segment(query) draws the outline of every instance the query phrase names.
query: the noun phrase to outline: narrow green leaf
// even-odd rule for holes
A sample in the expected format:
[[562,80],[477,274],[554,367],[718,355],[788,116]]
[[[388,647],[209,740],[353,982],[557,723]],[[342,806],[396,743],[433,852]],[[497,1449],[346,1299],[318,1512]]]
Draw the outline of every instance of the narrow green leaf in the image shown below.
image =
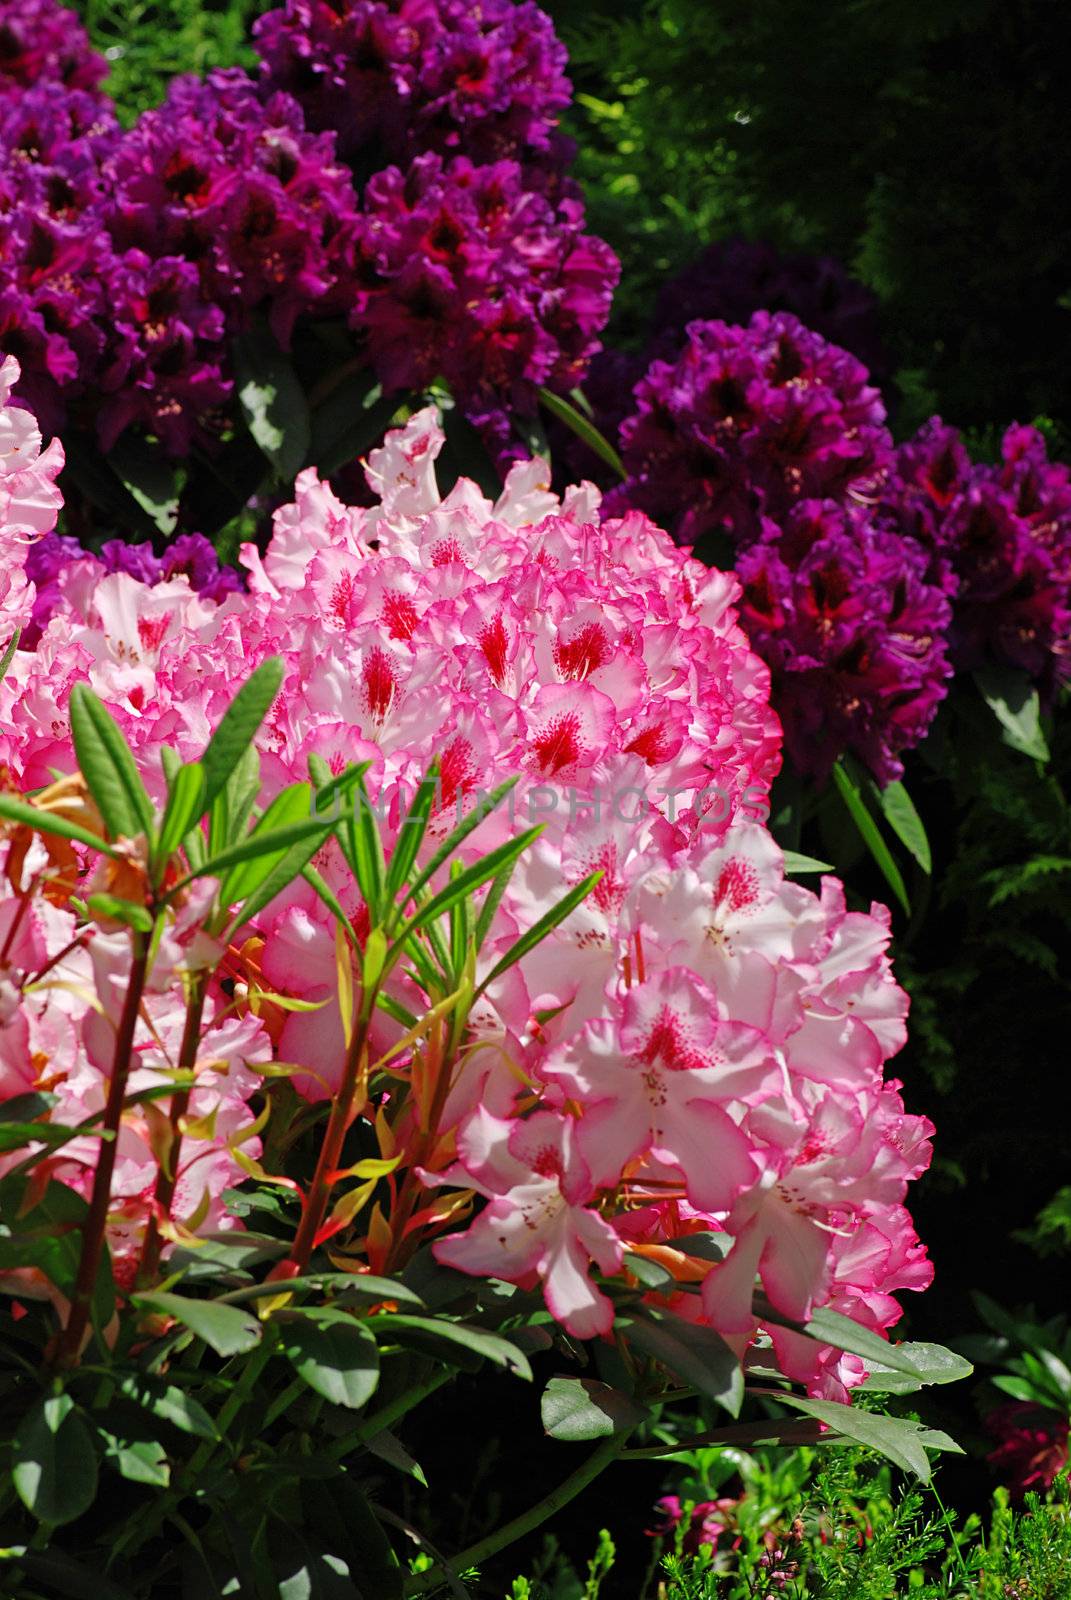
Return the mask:
[[301,875],[311,859],[328,839],[331,829],[326,826],[320,834],[311,833],[307,839],[292,846],[279,859],[276,864],[256,888],[245,896],[238,914],[228,927],[225,935],[228,940],[243,926],[274,900],[294,879]]
[[597,428],[571,402],[542,386],[539,390],[539,398],[542,405],[562,422],[623,480],[627,477],[621,458],[615,449]]
[[0,684],[5,678],[18,647],[22,632],[22,628],[17,626],[0,660]]
[[372,924],[378,925],[383,911],[386,868],[382,842],[376,817],[362,776],[357,782],[357,800],[353,814],[338,830],[338,836],[346,851],[350,865],[367,906]]
[[402,928],[400,935],[401,940],[444,913],[459,899],[470,894],[498,873],[505,866],[514,862],[543,831],[543,824],[526,831],[515,839],[507,841],[467,868],[422,906]]
[[833,769],[835,784],[856,827],[905,913],[910,916],[910,905],[901,873],[872,816],[855,781],[849,775],[842,763],[838,762]]
[[45,1092],[32,1091],[11,1097],[0,1105],[0,1129],[6,1122],[28,1124],[49,1110],[59,1100],[57,1095]]
[[377,1457],[407,1475],[413,1477],[424,1489],[428,1488],[428,1482],[422,1468],[407,1452],[393,1433],[385,1430],[364,1441],[364,1448]]
[[659,1308],[644,1306],[631,1312],[622,1329],[628,1342],[660,1361],[667,1369],[723,1407],[734,1417],[739,1414],[744,1392],[743,1375],[739,1358],[714,1329],[689,1322]]
[[284,667],[280,658],[272,657],[264,661],[243,684],[224,713],[201,758],[206,778],[206,788],[203,803],[206,808],[210,807],[253,740],[278,693],[284,676]]
[[445,839],[411,885],[403,905],[416,896],[431,880],[435,874],[464,841],[493,811],[519,781],[519,774],[496,786],[462,821]]
[[479,997],[497,978],[523,958],[544,939],[581,904],[603,875],[601,870],[589,875],[572,889],[521,936],[502,957],[475,991],[475,998]]
[[435,760],[419,786],[399,830],[397,841],[392,852],[386,878],[386,903],[392,905],[406,881],[424,838],[432,806],[439,788],[439,764]]
[[901,781],[891,781],[883,789],[874,784],[874,790],[886,821],[922,869],[929,876],[932,872],[932,857],[929,842],[923,822],[907,790]]
[[973,673],[976,685],[1000,723],[1004,742],[1014,749],[1038,761],[1048,762],[1050,754],[1041,725],[1040,700],[1039,693],[1022,670],[992,664]]
[[902,1469],[912,1473],[924,1483],[929,1483],[932,1473],[925,1447],[962,1454],[962,1449],[948,1435],[922,1427],[919,1423],[869,1412],[833,1401],[814,1400],[784,1392],[774,1396],[778,1402],[823,1422],[841,1436],[877,1451]]
[[168,898],[172,897],[195,878],[205,876],[222,877],[226,870],[246,861],[265,856],[274,856],[278,859],[293,846],[314,836],[323,838],[329,830],[323,819],[309,817],[304,821],[292,823],[269,832],[257,832],[213,856],[208,857],[197,870],[190,873],[169,890]]
[[89,830],[69,821],[60,814],[46,811],[11,795],[0,794],[0,819],[22,824],[44,833],[49,833],[90,847],[111,858],[116,858],[119,852],[100,837]]
[[584,1441],[630,1432],[650,1414],[634,1402],[627,1394],[595,1380],[569,1377],[550,1378],[541,1398],[541,1418],[546,1435],[567,1442]]
[[238,336],[234,343],[236,391],[251,434],[281,480],[289,483],[305,463],[311,442],[311,421],[306,396],[292,364],[266,325],[260,325]]
[[75,1409],[73,1400],[65,1393],[42,1398],[20,1422],[15,1433],[12,1460],[12,1481],[21,1501],[41,1523],[55,1526],[72,1521],[88,1510],[96,1496],[98,1476],[97,1461],[90,1431]]
[[359,942],[350,922],[341,903],[316,869],[307,864],[301,870],[301,876],[314,890],[323,903],[332,913],[343,928],[349,943],[359,958],[361,954]]
[[91,911],[103,917],[122,924],[142,933],[151,933],[153,926],[153,916],[145,905],[123,899],[107,893],[100,893],[89,896],[86,904]]
[[376,1340],[367,1323],[339,1311],[328,1308],[294,1314],[292,1319],[277,1319],[284,1353],[306,1383],[330,1402],[354,1410],[361,1409],[372,1396],[379,1382],[379,1352]]
[[165,863],[204,813],[204,799],[207,786],[204,768],[199,762],[180,766],[169,782],[169,793],[158,844],[158,859]]
[[222,1356],[231,1356],[251,1349],[259,1343],[262,1335],[262,1325],[247,1312],[208,1300],[195,1299],[164,1291],[154,1291],[132,1295],[133,1301],[177,1320]]
[[494,876],[485,895],[477,918],[474,933],[474,945],[477,953],[481,950],[493,924],[494,919],[516,867],[516,862],[512,862]]
[[[290,784],[277,795],[255,825],[246,842],[251,843],[269,838],[273,834],[295,824],[303,824],[311,820],[312,786],[306,781]],[[240,902],[262,882],[282,858],[289,846],[284,846],[280,851],[258,850],[251,856],[235,864],[221,881],[220,900],[224,905]],[[320,822],[319,831],[325,835],[331,825]],[[312,829],[314,838],[317,830]]]
[[79,767],[113,840],[123,837],[133,839],[142,833],[151,844],[155,831],[154,811],[129,747],[120,729],[99,699],[86,684],[77,683],[70,694],[70,726]]
[[829,872],[834,870],[833,865],[793,851],[785,850],[783,854],[783,869],[786,876]]

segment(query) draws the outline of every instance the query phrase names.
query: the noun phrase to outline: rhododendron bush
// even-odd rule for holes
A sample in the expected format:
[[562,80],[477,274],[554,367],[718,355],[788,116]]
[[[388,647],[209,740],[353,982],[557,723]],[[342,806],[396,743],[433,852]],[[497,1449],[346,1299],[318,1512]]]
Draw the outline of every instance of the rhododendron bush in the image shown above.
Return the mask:
[[[157,1509],[111,1552],[122,1570],[193,1487],[215,1447],[207,1412],[195,1450],[176,1449],[160,1394],[164,1374],[213,1400],[211,1371],[183,1365],[214,1351],[246,1397],[267,1362],[289,1363],[294,1382],[268,1413],[278,1427],[307,1385],[342,1416],[372,1402],[382,1366],[386,1410],[352,1433],[352,1486],[363,1443],[429,1391],[424,1357],[464,1365],[482,1357],[529,1375],[528,1354],[565,1339],[618,1350],[615,1384],[555,1377],[543,1398],[544,1426],[562,1438],[600,1437],[607,1462],[679,1381],[736,1415],[753,1366],[781,1401],[843,1437],[862,1427],[918,1473],[947,1437],[851,1410],[849,1390],[944,1380],[964,1368],[945,1352],[888,1342],[900,1290],[925,1288],[931,1272],[904,1205],[909,1182],[928,1165],[930,1124],[907,1111],[885,1064],[903,1043],[906,1000],[888,963],[889,913],[849,910],[835,877],[806,889],[764,826],[781,743],[767,676],[736,622],[737,582],[686,557],[641,512],[607,515],[590,483],[552,495],[541,459],[515,464],[494,504],[466,478],[441,496],[434,467],[444,439],[434,411],[419,411],[367,459],[370,506],[346,506],[309,468],[263,550],[242,548],[247,593],[68,552],[38,610],[28,569],[57,512],[58,445],[43,450],[32,416],[7,404],[2,413],[0,588],[8,650],[0,700],[2,1115],[0,1279],[21,1376],[14,1486],[42,1522],[76,1519],[94,1499],[98,1457],[131,1481],[167,1486]],[[133,1433],[94,1409],[102,1375],[141,1414]]]

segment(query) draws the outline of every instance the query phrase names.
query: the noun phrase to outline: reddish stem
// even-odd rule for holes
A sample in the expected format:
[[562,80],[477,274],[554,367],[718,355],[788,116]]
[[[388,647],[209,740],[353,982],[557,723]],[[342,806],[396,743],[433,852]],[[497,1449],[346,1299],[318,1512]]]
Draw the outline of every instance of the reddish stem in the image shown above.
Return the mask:
[[[191,1088],[182,1087],[172,1095],[169,1117],[171,1134],[166,1164],[159,1167],[154,1193],[154,1209],[148,1223],[137,1281],[142,1284],[151,1283],[155,1277],[162,1245],[159,1223],[161,1218],[169,1218],[177,1182],[179,1159],[182,1141],[181,1124],[189,1109]],[[196,1064],[207,985],[207,974],[199,973],[192,979],[177,1067],[179,1071],[192,1071]]]
[[145,935],[133,933],[133,958],[117,1034],[110,1084],[103,1119],[104,1132],[94,1176],[88,1213],[82,1231],[82,1247],[68,1321],[56,1345],[54,1364],[59,1366],[77,1365],[89,1318],[103,1247],[112,1180],[117,1154],[118,1134],[131,1064],[133,1044],[148,967],[149,941]]

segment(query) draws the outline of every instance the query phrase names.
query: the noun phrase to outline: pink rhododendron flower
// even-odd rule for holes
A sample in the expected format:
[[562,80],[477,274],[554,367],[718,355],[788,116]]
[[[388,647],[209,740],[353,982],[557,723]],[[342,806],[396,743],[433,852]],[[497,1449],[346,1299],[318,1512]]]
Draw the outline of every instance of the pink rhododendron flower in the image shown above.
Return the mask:
[[[300,475],[265,551],[243,548],[249,591],[196,590],[182,570],[158,582],[80,555],[57,575],[54,607],[33,649],[17,651],[0,692],[0,753],[9,787],[40,786],[76,769],[66,709],[73,684],[90,682],[125,732],[152,797],[162,799],[161,745],[196,760],[239,683],[268,656],[281,659],[284,685],[256,738],[264,802],[313,771],[365,761],[367,791],[388,852],[432,759],[440,768],[421,861],[505,779],[519,781],[464,839],[458,859],[472,862],[533,823],[543,827],[503,886],[475,967],[481,991],[432,1113],[421,1086],[428,1061],[395,1017],[378,1012],[367,1043],[407,1087],[354,1110],[378,1129],[385,1106],[415,1229],[431,1217],[434,1254],[457,1270],[540,1288],[553,1315],[577,1338],[611,1331],[614,1278],[638,1291],[625,1252],[649,1253],[673,1278],[656,1302],[717,1329],[741,1356],[762,1325],[757,1286],[780,1315],[803,1319],[825,1303],[882,1332],[897,1319],[896,1290],[923,1287],[930,1271],[904,1206],[908,1184],[928,1162],[930,1124],[907,1113],[884,1064],[903,1043],[906,999],[891,973],[888,913],[849,911],[835,878],[815,893],[786,878],[782,853],[764,826],[780,751],[767,674],[735,621],[736,580],[697,564],[638,512],[607,519],[591,484],[552,494],[544,462],[518,462],[494,503],[463,479],[443,498],[434,471],[443,440],[435,412],[421,411],[369,456],[370,507],[347,507],[311,468]],[[313,1101],[334,1094],[346,1065],[337,922],[310,884],[299,878],[245,926],[240,947],[207,948],[195,893],[167,926],[148,985],[135,1045],[134,1086],[158,1086],[182,1030],[184,974],[223,961],[210,988],[173,1212],[175,1227],[228,1226],[224,1193],[258,1149],[250,1104],[264,1062],[286,1063],[297,1091]],[[102,1103],[128,958],[128,937],[101,919],[88,924],[26,892],[49,868],[41,845],[0,894],[0,1067],[4,1096],[55,1085],[51,1120],[71,1125]],[[123,1124],[114,1193],[113,1250],[126,1263],[152,1209],[155,1113],[139,1105]],[[773,1330],[783,1369],[818,1393],[842,1397],[864,1370],[851,1356]],[[371,918],[333,839],[312,861],[361,945]],[[498,962],[569,890],[599,879],[542,941],[494,978]],[[401,1017],[427,1009],[418,976],[398,963],[387,989]],[[55,1152],[60,1179],[84,1190],[93,1155],[83,1137]],[[18,595],[26,543],[0,536],[0,575]],[[693,1232],[725,1240],[721,1260],[681,1248]],[[28,981],[56,956],[44,985]],[[287,1011],[272,995],[309,1003]]]

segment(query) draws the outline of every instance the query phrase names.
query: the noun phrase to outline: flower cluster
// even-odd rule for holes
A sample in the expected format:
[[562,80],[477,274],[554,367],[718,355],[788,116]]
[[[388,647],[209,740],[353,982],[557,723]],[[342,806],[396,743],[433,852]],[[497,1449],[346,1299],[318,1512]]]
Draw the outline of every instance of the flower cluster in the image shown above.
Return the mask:
[[667,284],[658,297],[652,321],[652,344],[679,346],[689,322],[716,319],[736,325],[746,324],[756,311],[787,312],[830,343],[849,351],[866,366],[875,382],[882,380],[887,364],[878,326],[876,297],[835,259],[799,253],[781,254],[770,243],[735,237],[712,245]]
[[863,506],[811,500],[797,504],[780,525],[768,523],[765,537],[739,555],[736,570],[743,587],[741,619],[751,643],[771,668],[774,699],[784,723],[786,745],[798,771],[824,781],[839,754],[851,750],[883,784],[901,776],[900,752],[921,742],[944,695],[952,670],[946,655],[951,606],[941,586],[930,580],[930,558],[920,545],[885,528]]
[[72,89],[93,90],[108,73],[107,62],[90,48],[88,38],[76,13],[56,4],[54,0],[0,0],[0,101],[18,98],[22,90],[40,82]]
[[372,178],[366,189],[358,239],[362,287],[354,304],[352,321],[367,332],[372,363],[387,388],[420,388],[442,375],[465,400],[468,413],[493,431],[503,407],[522,414],[534,411],[535,385],[567,390],[578,382],[608,315],[619,264],[607,244],[583,232],[583,206],[569,198],[555,204],[526,185],[521,167],[508,161],[476,166],[464,156],[450,162],[430,153],[415,160],[406,172],[392,167]]
[[566,53],[548,18],[531,0],[484,0],[476,7],[467,0],[335,0],[286,0],[283,7],[260,18],[253,29],[266,84],[291,94],[302,104],[310,128],[337,130],[341,154],[359,162],[370,145],[390,161],[406,161],[429,151],[466,155],[478,163],[509,159],[552,166],[568,154],[566,143],[556,131],[559,113],[569,105],[572,90],[565,75]]
[[1023,671],[1048,696],[1071,676],[1071,470],[1048,460],[1044,439],[1036,429],[1013,424],[1004,434],[1000,463],[972,465],[956,431],[935,418],[897,452],[896,469],[883,499],[883,514],[888,523],[919,542],[931,554],[934,568],[954,599],[950,648],[956,669],[971,670],[995,661]]
[[628,479],[610,500],[635,505],[666,525],[678,543],[692,546],[711,533],[726,529],[738,543],[747,544],[761,534],[763,517],[781,518],[802,499],[865,495],[876,487],[892,460],[892,445],[881,400],[859,360],[807,329],[790,313],[758,311],[744,328],[717,321],[690,323],[684,348],[674,361],[655,360],[635,390],[635,409],[621,428],[621,451]]
[[[878,1330],[896,1321],[895,1290],[925,1286],[930,1270],[903,1205],[908,1184],[928,1163],[930,1124],[908,1114],[883,1064],[903,1043],[906,1002],[888,963],[889,914],[850,912],[833,877],[815,894],[785,879],[781,853],[761,823],[779,756],[779,728],[768,707],[768,676],[734,619],[735,580],[692,562],[640,514],[606,518],[590,485],[553,497],[539,460],[516,465],[495,505],[464,478],[441,499],[433,467],[444,440],[433,413],[421,412],[368,459],[373,506],[348,508],[306,470],[265,554],[243,548],[251,592],[212,599],[180,575],[152,586],[85,556],[60,574],[60,599],[34,651],[18,652],[0,689],[0,755],[8,788],[46,787],[34,804],[85,810],[64,710],[74,683],[91,683],[130,741],[150,793],[160,797],[159,745],[196,759],[238,680],[268,655],[283,660],[283,688],[257,739],[268,797],[319,759],[331,772],[360,759],[389,854],[416,786],[435,755],[439,779],[422,848],[428,853],[497,780],[521,774],[512,798],[484,814],[462,846],[476,860],[530,818],[546,825],[493,900],[479,978],[573,885],[602,876],[546,938],[491,982],[471,1011],[451,1076],[431,1092],[433,1060],[387,1011],[372,1023],[372,1049],[408,1093],[371,1086],[361,1117],[406,1181],[351,1244],[379,1272],[428,1229],[440,1260],[464,1272],[542,1288],[552,1314],[578,1338],[608,1333],[630,1259],[646,1255],[668,1273],[651,1302],[716,1329],[742,1354],[759,1331],[756,1280],[779,1316],[803,1320],[825,1303]],[[335,915],[302,879],[250,922],[244,942],[218,953],[196,1065],[196,1101],[171,1218],[190,1227],[227,1221],[223,1187],[248,1168],[258,1132],[247,1104],[256,1069],[273,1053],[310,1099],[336,1091],[348,1056]],[[105,918],[76,924],[67,902],[83,868],[73,847],[53,840],[54,858],[9,827],[1,908],[5,1094],[47,1086],[58,1096],[50,1118],[70,1125],[98,1102],[119,994],[120,937]],[[134,1038],[138,1072],[152,1085],[173,1046],[183,968],[197,939],[199,897],[192,889],[167,926]],[[135,1117],[124,1131],[113,1247],[127,1261],[150,1209],[146,1161],[151,1139]],[[778,1360],[814,1391],[840,1398],[864,1371],[861,1361],[777,1327],[770,1330]],[[369,938],[368,913],[335,840],[315,866],[358,941]],[[54,1152],[53,1174],[83,1185],[88,1155],[75,1143]],[[425,1007],[418,966],[394,979],[393,1010]],[[4,536],[0,561],[22,576],[25,546]],[[105,890],[125,871],[122,854],[102,862]],[[442,1232],[465,1214],[471,1196],[484,1202],[467,1228]],[[694,1234],[724,1249],[688,1253]]]

